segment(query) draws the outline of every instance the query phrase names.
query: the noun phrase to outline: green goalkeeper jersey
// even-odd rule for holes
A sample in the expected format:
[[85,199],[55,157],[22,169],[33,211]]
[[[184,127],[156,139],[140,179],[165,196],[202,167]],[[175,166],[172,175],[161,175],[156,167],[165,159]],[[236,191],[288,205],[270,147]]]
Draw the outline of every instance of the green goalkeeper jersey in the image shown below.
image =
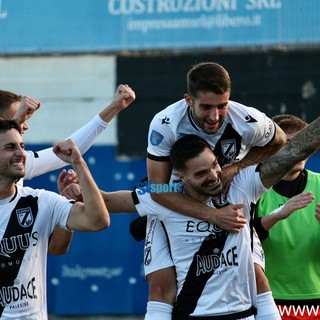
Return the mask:
[[[320,203],[320,174],[306,170],[307,174],[307,182],[303,192],[311,191],[315,197],[315,200],[305,208],[298,210],[286,219],[278,222],[269,230],[269,237],[262,241],[262,245],[265,252],[266,267],[265,271],[271,287],[273,295],[275,299],[289,300],[299,300],[320,299],[320,224],[315,217],[315,211],[316,203]],[[257,206],[257,216],[260,217],[267,215],[280,206],[286,203],[289,198],[281,195],[272,188],[261,197]]]

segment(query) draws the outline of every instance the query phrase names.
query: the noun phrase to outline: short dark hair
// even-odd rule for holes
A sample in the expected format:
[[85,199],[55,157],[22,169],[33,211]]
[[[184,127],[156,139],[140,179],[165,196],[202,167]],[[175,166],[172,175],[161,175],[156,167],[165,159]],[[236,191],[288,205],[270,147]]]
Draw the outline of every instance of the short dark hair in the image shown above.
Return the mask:
[[229,75],[226,69],[220,65],[216,63],[212,62],[203,62],[194,66],[187,74],[187,90],[189,95],[193,98],[197,98],[198,92],[213,92],[217,94],[222,94],[226,92],[231,91],[231,80]]
[[22,100],[22,96],[9,91],[4,90],[0,90],[0,116],[4,116],[2,115],[11,107],[12,103],[19,102]]
[[290,114],[280,114],[282,115],[277,115],[272,118],[273,121],[286,133],[294,133],[299,131],[306,127],[308,124],[304,121],[298,117]]
[[196,157],[200,154],[207,148],[212,150],[210,146],[207,141],[196,135],[186,135],[176,141],[173,145],[170,152],[170,156],[171,162],[174,168],[179,171],[184,171],[186,168],[186,163],[187,161]]
[[0,118],[0,133],[6,133],[6,132],[12,129],[16,129],[21,135],[21,128],[18,122],[14,120],[1,120]]

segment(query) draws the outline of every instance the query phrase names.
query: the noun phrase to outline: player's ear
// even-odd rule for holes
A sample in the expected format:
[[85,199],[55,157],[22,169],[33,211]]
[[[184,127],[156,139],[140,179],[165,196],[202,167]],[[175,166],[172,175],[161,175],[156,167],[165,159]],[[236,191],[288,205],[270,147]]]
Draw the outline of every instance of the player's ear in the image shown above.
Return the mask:
[[180,179],[184,184],[186,181],[186,177],[182,171],[178,171],[180,172],[177,172],[177,176],[179,177],[179,181]]
[[192,106],[193,102],[191,97],[187,94],[185,94],[184,97],[185,100],[188,105],[188,106]]

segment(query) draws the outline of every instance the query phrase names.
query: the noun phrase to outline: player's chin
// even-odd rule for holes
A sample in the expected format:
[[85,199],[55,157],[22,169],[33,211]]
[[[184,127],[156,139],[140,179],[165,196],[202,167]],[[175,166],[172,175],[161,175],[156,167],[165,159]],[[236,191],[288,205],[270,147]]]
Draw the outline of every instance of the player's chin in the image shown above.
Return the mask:
[[16,180],[23,178],[25,176],[25,172],[26,171],[22,170],[18,172],[16,171],[15,173],[14,171],[13,178]]
[[208,134],[214,134],[218,131],[219,127],[219,123],[218,122],[214,123],[209,123],[205,121],[204,120],[203,126],[203,130]]
[[209,194],[212,196],[216,196],[222,193],[223,189],[222,185],[220,182],[219,184],[211,185],[209,185],[204,188],[207,192]]
[[213,134],[217,133],[217,132],[219,128],[218,127],[216,128],[211,126],[209,127],[205,127],[204,130],[206,134]]

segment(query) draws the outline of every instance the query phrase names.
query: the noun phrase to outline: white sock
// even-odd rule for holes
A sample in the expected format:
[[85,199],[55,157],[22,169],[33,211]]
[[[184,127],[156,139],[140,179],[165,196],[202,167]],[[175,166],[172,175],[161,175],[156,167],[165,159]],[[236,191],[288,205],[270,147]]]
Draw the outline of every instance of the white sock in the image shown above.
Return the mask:
[[271,290],[267,292],[257,295],[257,315],[255,316],[255,320],[281,320],[281,317],[278,309],[274,301]]
[[155,301],[149,301],[147,304],[147,312],[145,316],[144,320],[171,320],[172,318],[172,314],[173,306],[169,304],[164,303]]

